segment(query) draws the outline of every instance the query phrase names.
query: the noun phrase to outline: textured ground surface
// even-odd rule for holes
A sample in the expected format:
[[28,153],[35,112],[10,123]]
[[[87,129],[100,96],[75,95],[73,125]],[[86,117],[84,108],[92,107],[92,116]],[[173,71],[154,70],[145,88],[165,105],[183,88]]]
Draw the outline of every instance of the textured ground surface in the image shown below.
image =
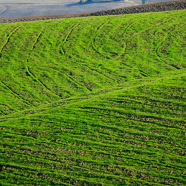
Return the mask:
[[173,185],[186,185],[186,151],[185,147],[186,103],[186,10],[166,12],[77,18],[54,20],[48,20],[22,23],[0,24],[0,160],[0,185],[80,185],[109,185]]

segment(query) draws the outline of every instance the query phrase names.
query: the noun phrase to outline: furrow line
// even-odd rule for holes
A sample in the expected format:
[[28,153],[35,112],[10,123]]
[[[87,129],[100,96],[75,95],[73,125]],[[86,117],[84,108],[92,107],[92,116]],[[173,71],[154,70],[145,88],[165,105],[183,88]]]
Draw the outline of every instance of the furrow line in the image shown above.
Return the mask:
[[[69,58],[68,55],[69,54],[65,51],[64,46],[65,44],[68,40],[70,36],[74,30],[80,23],[76,23],[78,24],[74,24],[64,39],[63,44],[61,47],[61,50],[59,52],[64,55],[68,58]],[[82,89],[87,89],[89,91],[93,91],[91,89],[87,87],[82,85],[71,77],[69,77],[66,73],[62,74],[74,84],[79,87],[84,88]]]
[[[31,75],[29,76],[33,78],[31,79],[33,79],[43,86],[50,91],[51,91],[42,81],[35,77],[35,76],[30,70],[28,66],[25,66],[26,69],[28,74]],[[28,64],[28,60],[27,58],[27,62]]]
[[[12,92],[13,95],[19,98],[28,105],[34,105],[32,104],[27,100],[20,95],[14,91],[7,85],[1,80],[0,79],[1,84],[5,87],[11,92]],[[16,28],[12,30],[12,31],[7,38],[6,42],[5,43],[2,47],[0,51],[0,58],[2,55],[2,53],[5,48],[9,42],[11,37],[14,35],[12,34],[15,34],[20,27],[16,27]]]
[[44,29],[40,32],[32,46],[29,55],[28,53],[28,57],[26,61],[25,66],[26,71],[28,74],[32,79],[40,84],[46,89],[54,95],[58,97],[60,97],[56,94],[47,86],[40,80],[33,74],[35,73],[32,73],[28,66],[29,60],[30,56],[31,58],[32,53],[36,46],[36,45],[39,41],[39,40],[41,37],[43,33],[46,28]]
[[[123,34],[123,39],[126,38],[127,31],[134,25],[134,22],[133,22],[129,24],[125,30]],[[116,57],[114,58],[117,59],[126,53],[127,45],[126,41],[124,44],[124,49],[122,53]]]
[[[73,78],[68,76],[67,73],[63,73],[64,76],[75,85],[78,87],[80,87],[84,89],[86,88],[87,90],[88,88],[83,86],[79,83],[73,79]],[[56,71],[56,72],[60,72],[60,71],[54,68],[52,69]],[[63,68],[66,70],[64,66]],[[89,89],[90,91],[92,90],[90,89]]]
[[13,30],[9,35],[7,38],[6,42],[5,43],[2,47],[0,51],[0,58],[2,54],[2,53],[6,46],[9,42],[11,37],[14,33],[16,33],[19,28],[18,26],[17,28],[13,29]]
[[21,98],[26,104],[31,106],[34,104],[32,104],[27,100],[23,97],[14,91],[7,85],[1,80],[0,79],[1,84],[5,87],[11,92],[12,92],[14,96]]
[[164,23],[168,22],[169,21],[173,19],[169,19],[160,23],[158,23],[146,29],[139,31],[141,32],[135,33],[131,36],[134,36],[142,33],[155,27],[163,24]]
[[[140,133],[136,131],[136,132],[132,129],[128,129],[128,124],[127,126],[115,125],[106,124],[106,123],[103,124],[99,122],[95,123],[91,123],[91,127],[96,128],[94,127],[108,129],[114,131],[115,131],[116,134],[113,137],[117,136],[118,138],[118,133],[124,134],[122,133],[126,132],[124,133],[129,134],[131,135],[127,137],[126,138],[125,140],[130,140],[130,137],[133,136],[141,136],[149,134],[153,137],[157,139],[157,140],[160,139],[160,136],[161,136],[162,139],[162,136],[164,137],[164,135],[159,135],[160,134],[152,133],[148,133],[148,131],[140,131]],[[66,128],[66,122],[65,121],[54,121],[56,122],[51,121],[53,119],[57,118],[60,120],[60,118],[58,115],[54,115],[53,118],[49,118],[52,119],[50,120],[36,118],[30,119],[21,118],[18,120],[28,121],[37,123],[40,122],[45,122],[45,124],[49,123],[51,124],[55,124],[53,126],[56,126],[56,124],[59,124],[60,128],[60,131],[64,126],[66,129],[69,127]],[[155,124],[154,128],[160,128],[166,130],[167,130],[167,124],[166,126],[158,125]],[[149,125],[149,123],[144,121],[141,121],[141,123],[146,124],[148,127]],[[135,125],[135,120],[131,118],[129,120],[134,122],[133,125],[134,127]],[[140,139],[142,138],[137,138],[138,142],[144,142]],[[44,127],[49,128],[53,127],[50,125]],[[72,122],[73,124],[73,120],[70,120],[67,122],[71,123]],[[170,138],[169,136],[169,140],[172,140],[171,136]],[[1,125],[1,127],[7,127],[2,125]],[[87,115],[88,113],[86,109]],[[181,128],[180,130],[182,130]]]
[[[114,108],[110,109],[112,108],[90,107],[84,107],[83,109],[83,113],[84,111],[88,112],[89,111],[91,113],[103,111],[105,115],[106,117],[106,115],[118,117],[125,118],[130,118],[130,120],[139,121],[147,121],[153,123],[157,120],[163,120],[161,121],[168,120],[172,122],[184,122],[186,121],[182,118],[175,118],[167,117],[163,115],[161,115],[150,113],[146,113],[140,112],[136,113],[135,111],[129,110],[123,110]],[[183,126],[173,126],[160,124],[158,125],[165,126],[171,128],[180,128]],[[149,121],[151,120],[156,120],[154,121]],[[118,115],[114,114],[117,113]],[[76,109],[77,111],[77,108]]]
[[[149,155],[153,155],[157,153],[153,152],[149,151],[151,150],[141,149],[143,150],[139,149],[133,150],[125,148],[128,147],[134,147],[134,145],[130,144],[121,145],[106,143],[108,142],[89,140],[91,139],[87,139],[77,138],[79,137],[75,135],[73,136],[67,137],[67,139],[66,140],[74,142],[72,141],[74,141],[86,144],[86,145],[90,145],[93,147],[98,147],[95,149],[96,148],[92,148],[95,150],[89,150],[90,153],[93,152],[96,154],[109,155],[111,155],[110,151],[110,147],[111,148],[119,152],[123,151],[123,154],[112,154],[113,156],[117,158],[118,157],[123,158],[128,160],[128,163],[131,163],[132,160],[135,160],[139,162],[137,163],[141,163],[141,158],[131,157],[130,153],[133,152],[134,152],[137,154],[139,154],[144,157],[145,156],[148,154]],[[57,154],[60,155],[62,154],[69,158],[67,159],[70,160],[75,160],[80,159],[85,162],[92,163],[97,162],[93,160],[87,160],[80,156],[79,157],[68,157],[68,154],[71,151],[66,152],[66,154],[63,153],[67,150],[66,149],[64,149],[61,154],[59,149]],[[165,163],[158,163],[158,164],[163,166],[164,167],[172,167],[183,168],[183,166],[173,164],[173,163],[168,165]],[[156,162],[156,158],[152,158],[151,161],[152,162]],[[122,166],[124,165],[120,162],[118,162],[119,164],[117,165]],[[146,163],[147,161],[148,160],[143,160],[143,163]],[[104,148],[104,149],[103,151],[102,148]],[[51,161],[53,161],[52,158]],[[107,148],[106,150],[105,147]],[[136,144],[135,146],[137,146]]]
[[86,90],[93,91],[91,89],[87,87],[82,85],[78,82],[74,80],[74,79],[70,77],[66,74],[62,74],[74,84],[79,87],[83,88],[84,89],[88,89]]
[[92,70],[101,75],[107,78],[108,79],[112,80],[113,81],[117,80],[115,79],[110,77],[97,70],[96,69],[89,66],[85,64],[84,64],[88,69]]
[[68,40],[73,31],[80,23],[78,23],[74,25],[71,29],[67,35],[64,40],[64,42],[65,44]]
[[162,58],[160,54],[159,53],[160,48],[168,37],[169,34],[175,30],[180,28],[184,26],[185,25],[183,25],[179,27],[175,27],[168,32],[167,33],[167,34],[162,40],[155,50],[155,53],[158,59],[168,65],[178,70],[181,69],[179,67],[173,64],[170,64],[163,59]]
[[[35,110],[40,113],[46,110],[52,106],[58,107],[62,105],[65,106],[67,102],[67,105],[73,104],[79,102],[81,102],[85,100],[88,100],[94,97],[98,99],[99,99],[101,95],[105,95],[105,94],[109,93],[109,94],[113,92],[118,92],[135,88],[142,86],[146,86],[153,83],[153,84],[157,81],[151,80],[153,81],[144,81],[140,82],[136,81],[132,82],[134,84],[125,86],[125,88],[121,87],[114,87],[114,91],[113,89],[107,90],[109,91],[103,92],[101,91],[95,94],[93,93],[88,94],[88,96],[77,97],[79,98],[77,99],[72,99],[68,98],[63,101],[64,100],[57,101],[49,104],[45,104],[38,108],[39,107],[35,107]],[[14,118],[16,117],[21,118],[21,116],[26,115],[30,113],[30,114],[34,114],[35,113],[32,107],[32,110],[28,109],[25,110],[20,112],[20,116],[16,115],[17,116],[14,116],[15,112],[14,114],[10,114],[14,117],[0,117],[0,119],[3,119],[0,122],[3,120]],[[180,77],[180,75],[175,74],[170,77],[167,79],[175,77]],[[166,77],[161,77],[157,79],[159,81],[165,78]],[[138,96],[136,95],[131,95],[134,96]],[[147,96],[143,97],[146,98],[146,97]],[[167,101],[166,99],[165,101]],[[43,109],[44,108],[46,109]]]
[[36,40],[32,46],[30,54],[31,54],[34,49],[36,45],[39,41],[39,40],[41,37],[43,33],[46,28],[45,29],[41,31],[36,39]]
[[[114,81],[115,81],[115,79],[108,76],[104,74],[98,70],[96,70],[96,69],[91,67],[87,65],[86,66],[87,61],[81,58],[81,59],[74,56],[72,57],[74,58],[81,61],[82,63],[83,61],[83,66],[88,67],[86,68],[90,69],[103,76]],[[77,23],[76,26],[75,24],[69,32],[70,34],[67,35],[64,40],[64,43],[67,41],[70,35],[75,27],[78,26]],[[62,45],[62,49],[58,52],[61,54],[65,55],[66,54]],[[66,56],[68,57],[67,54]]]
[[60,53],[64,54],[65,56],[66,54],[66,52],[64,48],[64,45],[68,40],[73,31],[80,23],[76,23],[78,24],[74,24],[64,39],[63,44],[61,48]]
[[94,34],[91,40],[92,47],[94,50],[95,51],[102,56],[108,59],[112,59],[112,57],[108,55],[106,55],[98,50],[95,44],[96,39],[98,35],[98,31],[104,27],[109,21],[108,19],[106,22],[102,22],[97,28],[95,32],[95,37]]

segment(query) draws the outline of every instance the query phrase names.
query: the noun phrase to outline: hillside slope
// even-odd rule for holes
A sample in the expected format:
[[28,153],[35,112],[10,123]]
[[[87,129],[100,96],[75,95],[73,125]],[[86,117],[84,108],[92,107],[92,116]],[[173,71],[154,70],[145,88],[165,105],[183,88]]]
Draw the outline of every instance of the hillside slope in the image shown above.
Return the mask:
[[80,18],[8,24],[0,24],[0,120],[1,138],[0,163],[0,184],[5,185],[185,185],[185,163],[186,86],[186,10],[168,12],[98,17]]

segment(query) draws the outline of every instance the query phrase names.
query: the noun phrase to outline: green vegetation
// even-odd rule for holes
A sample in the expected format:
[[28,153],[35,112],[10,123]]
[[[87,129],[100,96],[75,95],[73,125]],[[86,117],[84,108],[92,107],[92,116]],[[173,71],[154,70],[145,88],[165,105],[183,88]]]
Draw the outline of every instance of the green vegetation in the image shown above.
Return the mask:
[[98,17],[79,18],[21,23],[5,24],[0,24],[0,127],[1,131],[0,152],[0,185],[6,185],[154,185],[186,185],[185,173],[186,161],[185,155],[186,93],[186,10],[167,12]]

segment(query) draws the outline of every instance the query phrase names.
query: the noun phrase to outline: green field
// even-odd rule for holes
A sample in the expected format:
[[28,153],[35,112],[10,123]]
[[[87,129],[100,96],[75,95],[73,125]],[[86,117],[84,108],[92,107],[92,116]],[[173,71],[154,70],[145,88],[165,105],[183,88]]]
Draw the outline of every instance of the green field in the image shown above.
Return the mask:
[[186,111],[186,10],[167,12],[80,18],[5,24],[0,24],[0,130],[0,185],[82,185],[86,186],[101,185],[105,186],[116,185],[186,185],[186,143],[185,139]]

